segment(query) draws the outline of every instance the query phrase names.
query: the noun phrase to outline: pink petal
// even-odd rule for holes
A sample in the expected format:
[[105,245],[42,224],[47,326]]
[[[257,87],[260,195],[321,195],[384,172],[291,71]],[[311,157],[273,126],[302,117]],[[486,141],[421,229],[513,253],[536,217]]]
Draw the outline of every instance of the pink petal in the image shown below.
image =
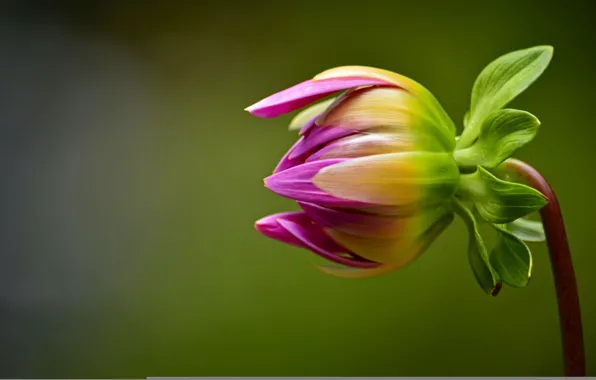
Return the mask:
[[321,102],[317,102],[304,108],[293,117],[288,128],[290,130],[299,130],[301,135],[303,134],[303,130],[308,126],[314,124],[315,120],[321,115],[336,101],[336,97],[331,97]]
[[379,266],[379,264],[371,261],[355,258],[340,256],[339,253],[349,253],[346,249],[340,246],[328,237],[319,226],[313,223],[300,223],[287,219],[279,219],[279,224],[283,227],[297,239],[299,240],[314,253],[324,258],[333,262],[351,267],[362,268],[374,268]]
[[318,115],[312,119],[300,130],[299,135],[302,136],[306,135],[316,124],[316,120],[323,114],[320,114]]
[[279,224],[279,219],[288,220],[292,220],[297,223],[310,223],[311,219],[303,212],[299,211],[297,212],[283,212],[267,216],[255,222],[255,229],[259,232],[268,237],[282,242],[288,244],[302,248],[307,248],[301,241],[295,238],[294,235],[289,232]]
[[265,118],[271,118],[296,110],[338,91],[361,86],[380,85],[393,85],[384,79],[355,77],[342,77],[340,78],[332,78],[317,80],[308,80],[286,89],[270,96],[246,108],[246,110],[255,116]]
[[370,205],[362,202],[348,200],[332,196],[314,185],[311,180],[321,169],[345,161],[341,159],[324,160],[298,165],[276,173],[264,179],[265,186],[274,192],[282,196],[299,201],[321,204],[332,207],[364,207]]
[[304,163],[304,157],[297,157],[291,158],[292,152],[300,143],[305,137],[301,137],[285,154],[277,165],[273,172],[273,174],[280,172]]
[[377,133],[370,133],[358,134],[335,140],[309,156],[306,162],[309,162],[322,159],[341,158],[353,158],[378,154],[393,153],[414,150],[414,145],[412,140],[409,136],[393,133],[375,132]]
[[289,157],[291,159],[296,158],[313,151],[317,148],[336,140],[356,133],[354,130],[345,129],[340,127],[327,127],[313,126],[308,132],[295,146]]
[[413,218],[404,217],[404,218],[369,214],[351,209],[334,209],[311,203],[298,202],[301,208],[319,225],[349,234],[367,237],[389,237],[401,235],[410,231]]

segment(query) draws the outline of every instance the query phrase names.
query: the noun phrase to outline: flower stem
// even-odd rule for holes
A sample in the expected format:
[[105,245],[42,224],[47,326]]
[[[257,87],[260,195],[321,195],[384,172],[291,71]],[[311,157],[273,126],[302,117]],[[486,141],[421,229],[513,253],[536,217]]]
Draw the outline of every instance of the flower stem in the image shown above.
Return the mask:
[[538,171],[524,162],[514,159],[510,159],[505,162],[506,166],[525,178],[531,186],[543,193],[548,198],[549,203],[541,209],[540,214],[544,226],[556,291],[562,339],[565,376],[569,377],[574,376],[578,377],[586,375],[581,315],[579,298],[574,270],[564,223],[560,207],[554,192],[548,183]]

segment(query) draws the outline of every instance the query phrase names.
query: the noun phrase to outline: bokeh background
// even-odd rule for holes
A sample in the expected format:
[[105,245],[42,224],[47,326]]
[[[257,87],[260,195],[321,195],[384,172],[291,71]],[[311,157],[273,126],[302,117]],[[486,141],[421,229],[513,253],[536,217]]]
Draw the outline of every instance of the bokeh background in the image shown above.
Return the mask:
[[262,182],[297,136],[286,128],[292,114],[268,121],[252,117],[242,110],[262,98],[333,66],[355,64],[383,67],[414,78],[430,89],[460,126],[474,78],[489,61],[509,51],[540,44],[554,45],[554,59],[545,74],[513,104],[541,118],[543,128],[534,142],[517,153],[544,173],[553,185],[564,208],[581,294],[589,375],[596,375],[596,257],[594,243],[596,132],[593,124],[596,27],[590,2],[551,3],[524,1],[427,2],[370,0],[363,2],[301,2],[158,1],[143,3],[120,1],[55,2],[4,0],[0,17],[0,176],[0,377],[23,377],[269,376],[562,375],[561,348],[553,284],[545,244],[532,244],[536,265],[532,282],[526,289],[505,289],[496,299],[485,296],[475,283],[466,258],[467,231],[459,220],[412,266],[388,276],[359,281],[330,278],[313,269],[310,253],[265,238],[254,231],[253,222],[262,216],[296,206],[263,188]]

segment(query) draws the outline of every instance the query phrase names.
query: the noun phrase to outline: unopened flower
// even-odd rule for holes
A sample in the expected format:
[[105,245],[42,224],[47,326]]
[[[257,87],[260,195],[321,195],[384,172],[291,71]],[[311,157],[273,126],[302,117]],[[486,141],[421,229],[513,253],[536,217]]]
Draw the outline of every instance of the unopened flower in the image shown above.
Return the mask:
[[[539,76],[549,62],[552,47],[536,47],[502,56],[486,68],[476,81],[463,135],[457,139],[455,125],[433,95],[420,84],[404,76],[382,69],[359,66],[345,66],[324,71],[313,78],[277,93],[247,108],[252,115],[269,118],[304,108],[291,122],[290,129],[299,129],[299,139],[281,159],[271,175],[265,179],[265,186],[277,194],[296,201],[301,211],[277,213],[257,220],[256,230],[269,237],[310,251],[338,265],[320,267],[324,272],[343,277],[370,277],[396,270],[413,262],[428,248],[451,222],[455,212],[462,217],[470,230],[469,259],[476,278],[486,292],[495,295],[503,282],[515,286],[526,286],[531,270],[531,257],[517,226],[529,224],[521,218],[545,205],[546,199],[541,193],[527,186],[501,180],[493,174],[499,165],[536,135],[539,123],[535,116],[523,111],[502,108]],[[475,214],[496,228],[500,238],[490,258],[478,231]]]
[[281,160],[270,177],[265,179],[266,187],[278,194],[297,201],[303,211],[271,215],[256,222],[256,229],[269,237],[310,250],[331,261],[349,267],[362,269],[358,271],[326,267],[322,269],[330,273],[347,276],[370,276],[403,267],[419,256],[454,218],[450,200],[459,182],[459,170],[452,153],[455,145],[455,128],[431,94],[414,81],[387,71],[363,67],[341,67],[323,73],[310,80],[276,94],[248,108],[254,116],[274,117],[309,104],[337,91],[346,90],[338,98],[316,104],[295,117],[292,127],[301,127],[301,137]]

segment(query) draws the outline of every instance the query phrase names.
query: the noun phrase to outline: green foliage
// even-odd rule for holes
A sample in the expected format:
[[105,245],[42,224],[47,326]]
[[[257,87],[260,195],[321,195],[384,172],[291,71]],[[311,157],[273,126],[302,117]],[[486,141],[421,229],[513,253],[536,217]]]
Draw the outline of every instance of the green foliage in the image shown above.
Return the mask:
[[505,106],[526,89],[542,74],[552,59],[553,51],[552,46],[538,46],[516,51],[503,55],[486,66],[479,75],[474,84],[472,92],[470,112],[464,132],[458,142],[457,148],[462,149],[470,146],[479,135],[481,126],[489,115]]
[[539,221],[535,221],[524,218],[520,218],[508,224],[501,225],[499,226],[514,235],[520,239],[527,242],[542,242],[546,240],[544,229],[542,223]]
[[478,139],[472,146],[455,152],[455,158],[459,166],[465,169],[473,168],[478,165],[480,165],[490,168],[495,168],[512,155],[516,151],[529,142],[534,139],[538,131],[540,124],[539,120],[531,114],[525,111],[510,109],[503,109],[489,114],[482,125],[481,131]]
[[497,225],[493,225],[497,231],[497,240],[490,254],[490,263],[505,284],[518,288],[527,286],[531,278],[532,264],[532,258],[531,251],[523,241],[510,232]]
[[468,252],[469,261],[475,278],[483,291],[490,295],[495,296],[497,295],[502,285],[498,274],[492,266],[476,221],[471,211],[457,199],[454,199],[453,204],[456,211],[466,224],[469,233]]
[[469,200],[473,202],[479,214],[488,222],[497,224],[510,223],[519,218],[538,210],[548,203],[545,196],[538,191],[526,185],[500,180],[485,169],[478,165],[477,171],[471,174],[464,174],[460,176],[460,187],[457,194],[460,198]]
[[469,120],[470,115],[470,111],[466,111],[464,115],[463,124],[464,122],[464,128],[468,128],[467,127]]

